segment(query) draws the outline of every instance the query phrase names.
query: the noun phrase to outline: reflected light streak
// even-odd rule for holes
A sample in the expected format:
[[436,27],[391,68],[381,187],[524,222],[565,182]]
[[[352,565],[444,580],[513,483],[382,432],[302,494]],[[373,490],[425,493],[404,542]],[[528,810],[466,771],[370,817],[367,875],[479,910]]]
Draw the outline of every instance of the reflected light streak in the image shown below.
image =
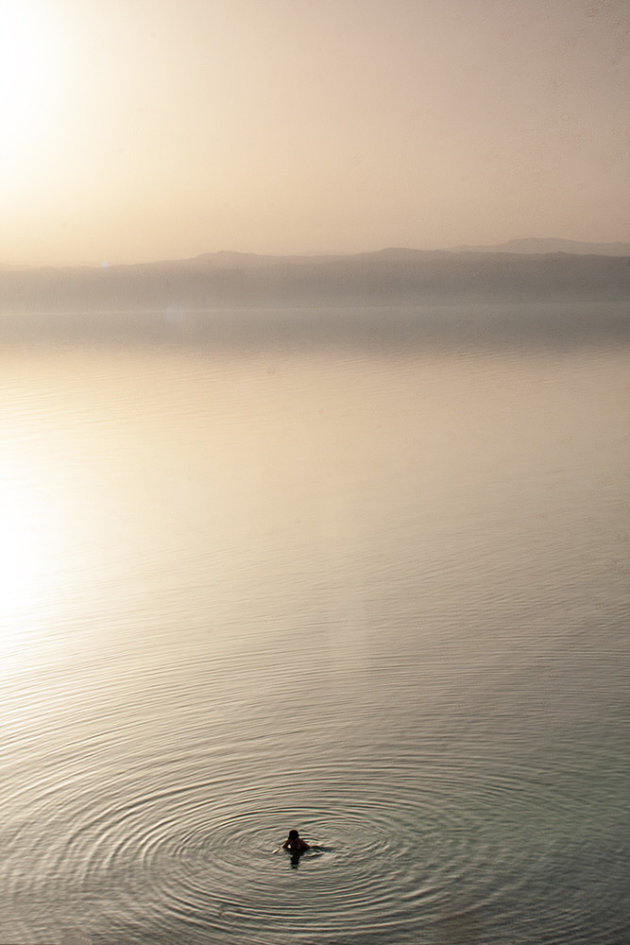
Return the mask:
[[28,480],[20,481],[4,476],[0,480],[0,611],[2,615],[2,641],[4,645],[16,632],[17,620],[10,620],[25,612],[30,613],[48,601],[53,590],[57,557],[60,552],[61,536],[54,510],[49,508],[44,496],[38,494]]

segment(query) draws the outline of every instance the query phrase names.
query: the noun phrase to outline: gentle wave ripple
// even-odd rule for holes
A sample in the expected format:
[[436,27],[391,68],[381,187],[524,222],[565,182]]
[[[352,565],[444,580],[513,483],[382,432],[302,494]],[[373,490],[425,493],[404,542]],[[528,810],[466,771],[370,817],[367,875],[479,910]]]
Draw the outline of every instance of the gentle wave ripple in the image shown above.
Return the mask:
[[[490,760],[480,755],[463,759],[468,774],[440,755],[438,743],[412,758],[387,757],[386,748],[378,765],[359,759],[335,765],[305,765],[293,778],[248,771],[246,764],[217,759],[217,775],[199,779],[191,758],[189,778],[181,756],[151,769],[141,757],[116,784],[108,785],[105,771],[100,787],[77,774],[23,798],[21,822],[13,830],[8,847],[20,848],[20,867],[9,864],[7,893],[16,902],[29,903],[30,918],[21,931],[24,942],[37,942],[37,931],[71,944],[79,931],[85,942],[193,942],[243,940],[260,945],[270,942],[431,942],[457,927],[470,943],[534,942],[540,914],[544,914],[546,942],[612,943],[620,925],[615,894],[623,880],[624,863],[593,863],[588,897],[598,905],[590,928],[581,923],[567,938],[579,892],[572,886],[572,859],[582,857],[588,837],[575,828],[576,821],[588,824],[589,801],[566,796],[541,773],[513,764],[491,773]],[[273,853],[292,825],[321,848],[304,855],[296,871],[284,853]],[[68,927],[67,915],[77,915],[77,926]],[[53,902],[64,920],[50,915]]]

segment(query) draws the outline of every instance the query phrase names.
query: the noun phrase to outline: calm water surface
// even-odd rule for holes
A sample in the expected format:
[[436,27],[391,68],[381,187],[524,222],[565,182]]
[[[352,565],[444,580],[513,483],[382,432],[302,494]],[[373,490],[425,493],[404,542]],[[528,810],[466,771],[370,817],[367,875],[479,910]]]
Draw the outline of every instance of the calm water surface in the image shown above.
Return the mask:
[[[628,570],[630,347],[600,345],[474,347],[333,345],[310,351],[278,344],[252,349],[141,344],[6,344],[0,360],[2,508],[2,728],[0,942],[28,945],[168,945],[214,943],[358,945],[622,945],[630,939],[628,709],[630,584]],[[285,854],[273,852],[293,826],[323,847],[293,867]]]

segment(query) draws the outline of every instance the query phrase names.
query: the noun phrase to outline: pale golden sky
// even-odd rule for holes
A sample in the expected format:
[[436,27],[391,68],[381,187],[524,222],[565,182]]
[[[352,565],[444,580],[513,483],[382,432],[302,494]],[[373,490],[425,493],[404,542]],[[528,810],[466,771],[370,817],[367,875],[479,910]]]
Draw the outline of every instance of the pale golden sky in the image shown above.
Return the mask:
[[49,264],[119,262],[182,257],[224,249],[270,253],[370,250],[392,245],[439,249],[461,243],[493,243],[516,237],[546,236],[605,241],[630,240],[630,5],[624,0],[129,0],[0,0],[0,264]]

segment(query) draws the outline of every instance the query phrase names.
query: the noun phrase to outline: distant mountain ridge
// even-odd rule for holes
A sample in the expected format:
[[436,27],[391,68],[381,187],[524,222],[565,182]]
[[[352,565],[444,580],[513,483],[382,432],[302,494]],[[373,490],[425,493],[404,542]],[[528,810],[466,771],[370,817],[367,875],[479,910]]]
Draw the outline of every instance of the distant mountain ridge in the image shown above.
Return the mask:
[[511,240],[497,245],[464,245],[453,248],[453,252],[513,253],[522,254],[548,254],[561,253],[583,255],[625,256],[630,256],[630,243],[618,242],[608,243],[586,242],[563,239],[543,238],[524,238]]
[[0,312],[180,310],[292,307],[407,306],[440,303],[591,301],[630,301],[630,260],[618,255],[516,252],[450,251],[426,251],[391,247],[377,252],[348,255],[306,256],[268,256],[234,253],[203,254],[192,259],[103,267],[44,268],[0,271]]
[[531,237],[510,240],[502,243],[481,245],[467,244],[447,248],[428,250],[405,247],[386,247],[379,250],[355,253],[269,254],[225,250],[200,254],[193,257],[137,263],[116,264],[112,267],[80,263],[67,266],[12,265],[0,262],[0,272],[23,271],[35,272],[41,270],[57,269],[65,271],[94,268],[146,267],[176,265],[202,265],[208,268],[229,270],[236,269],[260,269],[279,264],[293,265],[326,263],[334,260],[369,259],[411,260],[446,254],[469,253],[535,255],[559,254],[609,256],[613,257],[630,256],[630,243],[622,242],[601,243],[549,238]]

